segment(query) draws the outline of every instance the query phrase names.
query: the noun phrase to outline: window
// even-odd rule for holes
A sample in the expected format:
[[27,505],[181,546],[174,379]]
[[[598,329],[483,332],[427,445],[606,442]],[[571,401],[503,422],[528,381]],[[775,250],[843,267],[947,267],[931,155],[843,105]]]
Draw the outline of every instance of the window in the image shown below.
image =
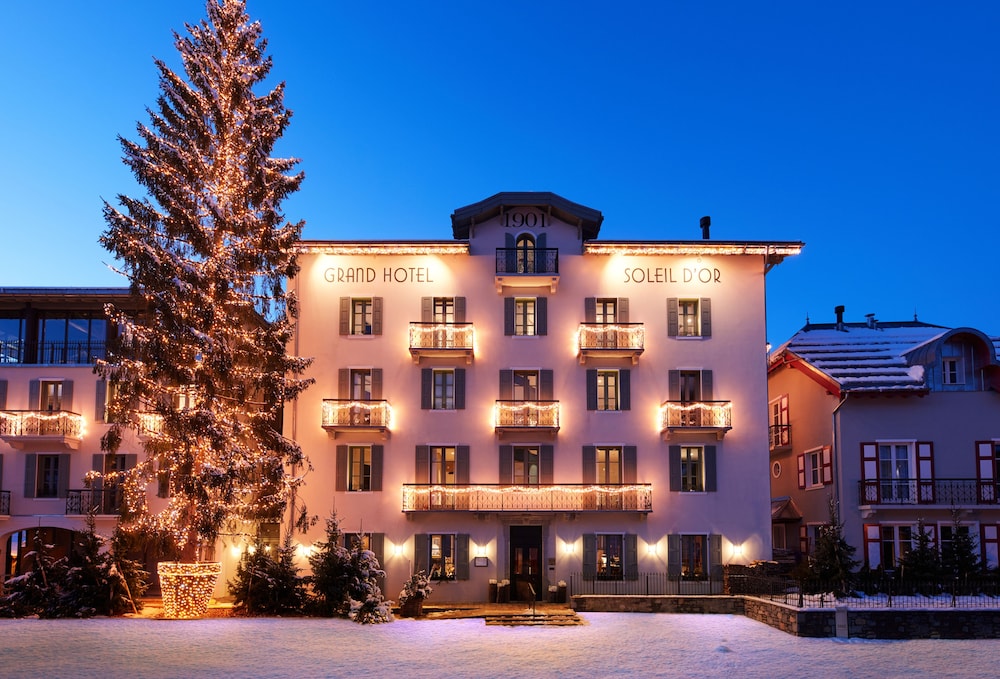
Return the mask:
[[350,369],[350,398],[354,400],[363,401],[367,401],[372,399],[372,373],[371,369]]
[[668,298],[667,303],[667,321],[669,337],[711,337],[711,302],[709,298],[686,299]]
[[904,557],[912,549],[915,531],[911,525],[880,525],[880,549],[881,565],[885,568],[895,568]]
[[514,307],[514,335],[519,336],[530,336],[536,334],[536,300],[533,298],[521,298],[515,300]]
[[426,368],[421,371],[422,387],[421,408],[427,410],[460,410],[465,408],[465,369],[436,369]]
[[596,483],[603,485],[618,485],[622,483],[622,449],[619,447],[612,447],[598,446],[596,449]]
[[543,445],[529,444],[516,445],[499,445],[499,472],[498,477],[501,485],[512,485],[525,486],[548,485],[553,484],[553,469],[554,447],[550,444]]
[[539,485],[539,448],[536,446],[514,446],[512,451],[513,459],[513,471],[512,480],[515,485]]
[[882,502],[906,502],[915,501],[916,495],[915,488],[910,485],[915,483],[912,479],[912,446],[908,443],[879,443],[878,448],[880,494]]
[[426,571],[432,580],[468,580],[470,576],[470,561],[469,546],[470,542],[468,534],[436,533],[432,534],[415,534],[414,539],[414,571]]
[[539,374],[537,370],[513,370],[513,388],[512,399],[519,401],[534,401],[539,399]]
[[452,446],[431,446],[429,451],[430,455],[430,474],[429,483],[439,485],[455,485],[457,482],[457,471],[456,448]]
[[62,401],[63,385],[62,381],[40,381],[40,396],[41,400],[39,406],[42,411],[58,411],[62,410]]
[[708,535],[681,535],[681,575],[682,579],[696,580],[705,579],[707,575],[708,553]]
[[340,299],[340,313],[339,334],[345,336],[355,336],[382,335],[382,298],[378,297],[362,298],[353,298],[345,297]]
[[595,313],[594,322],[600,324],[611,324],[617,322],[617,308],[618,302],[617,298],[595,298]]
[[624,542],[624,535],[620,534],[595,534],[596,544],[596,573],[598,579],[609,580],[624,580],[623,562]]
[[[42,498],[54,498],[59,497],[60,455],[38,455],[37,462],[37,469],[35,497]],[[68,473],[68,470],[64,470],[63,473]]]
[[[975,565],[971,563],[972,559],[969,557],[975,556],[975,548],[976,544],[968,525],[959,525],[949,524],[939,526],[938,530],[940,537],[939,544],[943,565],[949,566],[956,570],[963,570],[968,571],[973,569]],[[964,559],[967,563],[961,563]]]
[[433,388],[432,409],[443,409],[450,410],[455,408],[455,395],[454,370],[433,370]]
[[597,370],[597,410],[619,410],[618,385],[618,370]]
[[832,451],[829,445],[803,453],[797,456],[798,476],[798,488],[803,489],[809,489],[818,488],[832,483]]
[[348,490],[353,491],[368,491],[372,490],[371,484],[372,466],[372,449],[368,446],[350,446],[348,450],[349,459],[348,482]]
[[635,534],[610,533],[594,534],[584,533],[583,538],[583,580],[638,580],[638,540]]
[[455,300],[451,297],[435,297],[432,301],[432,321],[436,323],[455,323]]
[[957,358],[945,358],[943,361],[943,383],[946,385],[958,385],[964,383],[964,377],[961,360]]
[[455,534],[430,534],[430,578],[434,580],[450,580],[455,579]]
[[197,387],[193,385],[185,385],[178,388],[174,393],[172,399],[173,409],[178,412],[189,410],[196,407],[197,403]]
[[701,492],[705,490],[703,478],[703,449],[699,446],[681,446],[681,491]]
[[523,234],[518,236],[515,243],[516,253],[516,273],[527,273],[531,274],[536,272],[536,263],[535,240],[530,234]]
[[542,336],[547,334],[547,298],[541,297],[525,297],[521,298],[507,297],[504,301],[504,324],[506,336]]
[[669,481],[669,489],[673,492],[717,492],[717,445],[691,446],[671,445],[668,449],[668,455],[670,472]]
[[626,369],[618,370],[598,370],[592,369],[586,371],[587,389],[587,410],[609,411],[630,410],[630,371]]
[[783,448],[790,445],[791,431],[789,420],[788,395],[783,395],[778,398],[770,402],[769,407],[770,414],[769,431],[770,449],[773,450]]

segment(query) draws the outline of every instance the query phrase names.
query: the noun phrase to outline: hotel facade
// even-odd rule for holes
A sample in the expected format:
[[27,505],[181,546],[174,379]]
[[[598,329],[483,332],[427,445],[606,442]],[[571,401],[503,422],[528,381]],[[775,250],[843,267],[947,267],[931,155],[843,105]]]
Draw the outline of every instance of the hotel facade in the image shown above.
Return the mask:
[[[486,600],[490,581],[509,580],[511,599],[538,598],[559,582],[630,581],[646,573],[667,573],[679,583],[720,579],[723,565],[771,558],[765,320],[765,273],[803,245],[797,242],[742,242],[710,240],[706,222],[699,240],[641,242],[600,240],[601,213],[550,193],[501,193],[452,213],[452,239],[429,241],[306,241],[299,244],[300,273],[289,284],[300,300],[301,313],[291,352],[315,359],[308,373],[316,382],[285,410],[285,434],[299,442],[311,462],[295,506],[323,519],[335,511],[345,534],[362,536],[387,570],[386,592],[393,597],[411,571],[424,570],[437,582],[434,598],[445,602]],[[305,548],[324,538],[323,522],[293,538]]]

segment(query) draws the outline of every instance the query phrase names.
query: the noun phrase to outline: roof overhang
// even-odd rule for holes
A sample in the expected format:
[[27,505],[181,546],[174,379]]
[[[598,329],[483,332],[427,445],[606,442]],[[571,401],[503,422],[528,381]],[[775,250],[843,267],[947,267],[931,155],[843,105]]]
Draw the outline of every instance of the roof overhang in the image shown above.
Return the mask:
[[507,209],[530,207],[538,208],[564,222],[580,229],[583,241],[597,238],[604,217],[601,212],[573,202],[551,192],[501,192],[479,202],[455,210],[451,216],[454,239],[469,239],[472,228],[504,213]]
[[773,268],[787,257],[800,254],[805,243],[798,241],[776,242],[754,241],[740,241],[691,240],[687,241],[611,241],[589,242],[584,244],[584,254],[595,255],[621,255],[644,256],[679,255],[694,256],[734,256],[757,255],[765,257],[766,270]]
[[293,247],[296,254],[320,254],[349,256],[366,255],[370,256],[387,255],[465,255],[469,254],[469,242],[444,241],[301,241]]

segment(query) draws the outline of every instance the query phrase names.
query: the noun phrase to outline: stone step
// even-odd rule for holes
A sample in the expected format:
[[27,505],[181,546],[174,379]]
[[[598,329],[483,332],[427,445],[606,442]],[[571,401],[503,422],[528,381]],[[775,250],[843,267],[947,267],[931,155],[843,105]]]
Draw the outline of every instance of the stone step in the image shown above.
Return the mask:
[[516,626],[571,626],[585,624],[574,612],[569,613],[539,614],[533,615],[529,613],[515,614],[491,614],[484,617],[485,625]]

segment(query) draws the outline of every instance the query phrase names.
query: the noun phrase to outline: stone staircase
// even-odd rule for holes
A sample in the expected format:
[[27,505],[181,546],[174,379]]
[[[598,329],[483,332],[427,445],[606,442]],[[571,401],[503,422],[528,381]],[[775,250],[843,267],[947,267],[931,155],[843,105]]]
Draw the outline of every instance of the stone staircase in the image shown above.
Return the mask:
[[527,611],[518,613],[514,612],[492,613],[484,616],[485,625],[510,626],[566,626],[585,625],[585,621],[572,611],[535,612]]

